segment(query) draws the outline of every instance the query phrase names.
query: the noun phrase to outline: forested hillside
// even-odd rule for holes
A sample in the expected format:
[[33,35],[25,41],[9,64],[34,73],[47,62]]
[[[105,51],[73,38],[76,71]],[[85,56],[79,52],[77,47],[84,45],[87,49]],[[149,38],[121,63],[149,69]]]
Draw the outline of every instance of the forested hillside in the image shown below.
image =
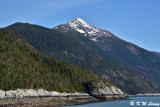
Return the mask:
[[106,83],[111,84],[105,80],[102,79],[94,74],[83,69],[69,64],[64,64],[59,62],[55,60],[54,59],[42,54],[37,51],[20,36],[15,33],[8,31],[9,30],[0,29],[0,89],[3,90],[8,90],[20,88],[25,89],[29,89],[31,88],[36,89],[43,88],[47,90],[52,90],[62,92],[76,92],[74,91],[83,92],[87,92],[87,89],[86,84],[93,82],[97,83],[101,81],[103,81]]
[[160,87],[158,84],[144,76],[134,72],[128,70],[115,64],[109,60],[88,49],[80,43],[71,37],[69,36],[54,30],[40,26],[26,23],[16,23],[5,28],[15,32],[16,32],[24,37],[33,47],[51,57],[53,57],[58,60],[65,63],[69,63],[83,68],[92,72],[106,79],[106,80],[110,80],[117,86],[125,92],[129,93],[130,94],[143,93],[154,92],[158,92]]

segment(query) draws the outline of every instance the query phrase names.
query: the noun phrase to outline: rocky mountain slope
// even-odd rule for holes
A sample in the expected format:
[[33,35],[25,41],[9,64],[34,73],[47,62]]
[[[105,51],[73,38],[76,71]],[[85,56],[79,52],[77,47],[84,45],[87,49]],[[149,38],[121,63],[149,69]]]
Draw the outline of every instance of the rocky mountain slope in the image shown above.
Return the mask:
[[151,53],[152,53],[160,58],[160,52],[151,51]]
[[[23,36],[28,42],[30,42],[33,47],[42,52],[62,62],[69,63],[81,67],[94,73],[108,80],[109,79],[110,80],[117,86],[125,92],[129,93],[130,94],[143,93],[150,92],[154,93],[159,91],[159,84],[158,84],[142,75],[139,74],[128,70],[115,64],[103,56],[101,56],[95,52],[91,51],[85,47],[91,46],[89,45],[85,46],[81,44],[82,43],[78,41],[74,38],[54,30],[39,26],[26,23],[16,23],[12,25],[5,28],[15,32],[16,32]],[[96,44],[94,45],[96,49],[103,52]],[[93,44],[93,41],[86,41],[86,43]],[[85,37],[85,39],[89,39]],[[79,36],[82,37],[84,36]]]
[[[92,90],[97,90],[102,89],[103,93],[99,91],[98,90],[99,94],[103,94],[107,93],[114,94],[123,94],[123,92],[110,82],[101,78],[98,76],[90,72],[78,67],[70,65],[71,64],[64,64],[59,62],[54,59],[42,54],[36,50],[19,35],[17,34],[4,29],[0,29],[0,83],[0,90],[6,90],[4,91],[0,91],[0,98],[3,97],[15,97],[16,95],[20,95],[25,94],[25,90],[21,90],[13,91],[19,88],[22,89],[37,89],[35,90],[42,88],[46,90],[50,91],[67,92],[83,92],[90,93],[94,91]],[[102,87],[100,87],[95,84],[101,84]],[[92,88],[88,88],[89,86],[90,85],[94,86]],[[33,94],[34,94],[35,91],[29,92]],[[44,94],[48,91],[46,91],[46,92],[42,90]],[[106,88],[110,90],[105,90]]]
[[157,53],[157,55],[156,55],[153,53],[135,45],[129,42],[123,40],[119,38],[113,34],[111,32],[100,29],[97,28],[90,25],[81,19],[80,18],[76,18],[76,19],[66,24],[63,24],[58,26],[54,28],[56,30],[64,33],[72,37],[82,44],[82,45],[104,57],[125,68],[145,75],[160,84],[160,77],[159,79],[160,73],[160,59]]

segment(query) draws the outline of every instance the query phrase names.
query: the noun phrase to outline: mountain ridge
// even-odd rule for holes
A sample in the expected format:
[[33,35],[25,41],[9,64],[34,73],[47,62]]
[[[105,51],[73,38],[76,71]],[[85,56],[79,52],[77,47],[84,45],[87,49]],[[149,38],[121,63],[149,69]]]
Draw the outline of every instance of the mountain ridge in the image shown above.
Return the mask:
[[[69,23],[73,23],[78,21],[76,19],[72,21],[66,24],[61,25],[57,26],[55,30],[62,32],[72,37],[82,44],[84,46],[91,50],[108,59],[121,66],[130,70],[138,72],[143,74],[150,78],[151,78],[159,83],[160,83],[160,77],[159,79],[160,73],[160,68],[159,70],[160,62],[160,58],[149,51],[138,46],[134,44],[121,39],[110,32],[108,31],[104,31],[108,33],[106,33],[99,36],[101,29],[96,28],[100,31],[97,34],[96,32],[93,36],[92,34],[88,36],[88,34],[87,32],[87,36],[85,36],[86,34],[85,33],[81,33],[76,30],[77,28],[85,30],[85,27],[78,24],[79,25],[74,25],[79,27],[76,28],[71,26],[69,26]],[[86,32],[88,29],[87,27]],[[96,49],[95,47],[96,45]]]
[[[16,32],[24,37],[33,47],[42,52],[62,62],[69,63],[83,68],[97,74],[98,75],[106,79],[110,79],[113,83],[124,91],[130,94],[142,93],[151,92],[158,92],[159,88],[158,89],[159,85],[158,84],[142,75],[133,72],[123,68],[113,63],[109,60],[106,59],[94,52],[93,52],[85,47],[79,42],[75,39],[69,36],[57,31],[43,27],[35,25],[23,23],[20,24],[16,23],[5,28],[7,29]],[[94,41],[90,41],[91,43]],[[97,49],[99,49],[98,46]]]

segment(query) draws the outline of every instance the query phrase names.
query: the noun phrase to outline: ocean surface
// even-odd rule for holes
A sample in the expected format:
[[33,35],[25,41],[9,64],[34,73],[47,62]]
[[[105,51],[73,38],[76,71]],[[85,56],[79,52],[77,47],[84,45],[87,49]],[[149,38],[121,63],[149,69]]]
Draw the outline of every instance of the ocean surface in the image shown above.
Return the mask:
[[65,106],[68,107],[160,107],[160,97],[132,97],[128,98],[131,100],[116,101],[108,102],[95,103],[91,103],[83,105],[71,106]]

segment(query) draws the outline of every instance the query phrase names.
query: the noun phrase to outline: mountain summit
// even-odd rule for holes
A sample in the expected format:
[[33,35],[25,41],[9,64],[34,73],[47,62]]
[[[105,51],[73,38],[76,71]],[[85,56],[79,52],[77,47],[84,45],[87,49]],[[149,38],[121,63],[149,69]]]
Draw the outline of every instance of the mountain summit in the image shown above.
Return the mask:
[[160,77],[159,79],[160,73],[160,57],[159,55],[144,49],[132,43],[126,41],[119,38],[113,34],[111,32],[99,29],[88,24],[81,19],[79,18],[76,19],[66,24],[64,24],[57,26],[55,30],[62,32],[74,38],[84,46],[89,49],[108,59],[121,66],[132,71],[134,71],[140,74],[142,74],[155,81],[159,83],[160,85]]
[[60,29],[63,29],[63,32],[67,32],[71,31],[73,32],[77,32],[84,36],[89,38],[94,41],[98,41],[98,39],[99,37],[108,36],[106,37],[111,36],[107,31],[102,30],[90,25],[80,18],[74,18],[76,19],[66,24],[62,24],[64,25],[62,26],[55,27],[56,30],[58,27],[63,27]]
[[[60,25],[53,29],[49,29],[41,26],[23,23],[18,23],[8,26],[6,29],[17,33],[23,36],[33,47],[42,52],[60,61],[65,63],[69,63],[80,67],[90,71],[98,75],[107,80],[110,80],[118,87],[129,94],[146,93],[155,93],[160,92],[160,85],[157,83],[160,79],[158,70],[159,70],[160,63],[159,58],[155,56],[151,53],[132,44],[124,41],[115,36],[111,33],[107,31],[104,31],[110,34],[111,36],[106,35],[100,32],[104,30],[102,30],[94,27],[88,24],[80,19],[76,19],[68,23]],[[96,29],[98,32],[94,34],[88,33],[95,30],[92,29]],[[66,69],[63,69],[65,73],[70,75]],[[76,30],[78,29],[83,31],[86,33],[82,33]],[[91,38],[97,37],[95,41]],[[154,82],[155,78],[157,82]],[[51,65],[53,64],[47,63]],[[78,77],[72,76],[76,78]],[[115,62],[116,64],[112,63]]]

